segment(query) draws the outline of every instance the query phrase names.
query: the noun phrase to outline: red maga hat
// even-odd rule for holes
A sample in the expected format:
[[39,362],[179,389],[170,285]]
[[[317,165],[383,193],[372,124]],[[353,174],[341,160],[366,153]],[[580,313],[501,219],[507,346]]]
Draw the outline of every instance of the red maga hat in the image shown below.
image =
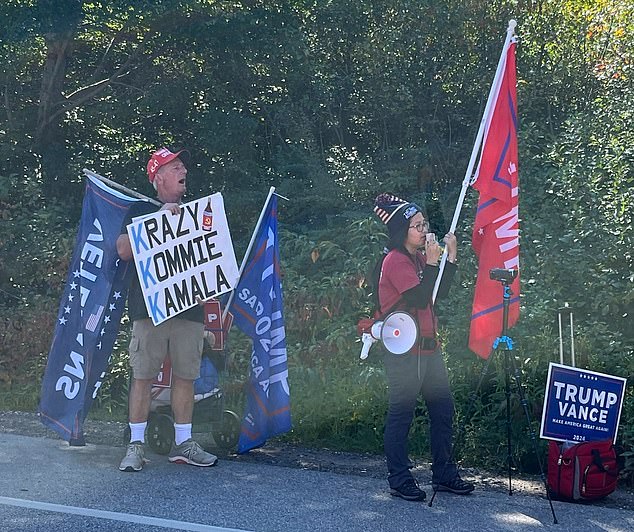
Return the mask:
[[147,170],[149,181],[153,183],[157,172],[159,168],[173,160],[179,157],[186,165],[189,160],[190,155],[188,151],[183,149],[178,151],[172,152],[169,148],[163,147],[153,153],[147,165]]

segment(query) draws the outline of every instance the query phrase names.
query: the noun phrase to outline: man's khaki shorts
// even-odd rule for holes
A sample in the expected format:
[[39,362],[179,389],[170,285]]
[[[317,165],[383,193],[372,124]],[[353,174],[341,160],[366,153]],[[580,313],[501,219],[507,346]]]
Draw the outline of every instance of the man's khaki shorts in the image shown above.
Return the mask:
[[158,375],[161,365],[168,355],[170,358],[174,375],[182,379],[193,380],[199,377],[203,342],[204,324],[182,319],[172,318],[155,327],[150,318],[133,321],[132,335],[129,347],[130,363],[135,379],[153,379]]

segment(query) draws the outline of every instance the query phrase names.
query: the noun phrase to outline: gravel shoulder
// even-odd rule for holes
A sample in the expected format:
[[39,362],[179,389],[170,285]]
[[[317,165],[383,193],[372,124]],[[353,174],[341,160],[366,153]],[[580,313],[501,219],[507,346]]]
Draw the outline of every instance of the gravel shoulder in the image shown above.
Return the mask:
[[[213,447],[213,439],[207,434],[195,434],[197,441],[224,460],[318,471],[325,471],[345,475],[354,475],[375,478],[379,481],[386,483],[386,466],[383,456],[366,453],[354,453],[302,447],[274,440],[269,442],[263,447],[242,455],[225,452]],[[0,433],[16,434],[26,436],[59,439],[58,435],[43,425],[36,413],[0,411]],[[118,422],[87,419],[84,426],[86,442],[123,448],[123,434],[126,424]],[[464,477],[476,482],[478,489],[494,490],[503,493],[508,492],[508,476],[465,467],[462,472]],[[606,499],[592,503],[602,507],[624,509],[634,509],[634,490],[621,486]],[[545,489],[539,476],[512,477],[512,489],[528,495],[544,497]],[[431,483],[430,464],[419,459],[415,461],[414,474],[423,485]]]

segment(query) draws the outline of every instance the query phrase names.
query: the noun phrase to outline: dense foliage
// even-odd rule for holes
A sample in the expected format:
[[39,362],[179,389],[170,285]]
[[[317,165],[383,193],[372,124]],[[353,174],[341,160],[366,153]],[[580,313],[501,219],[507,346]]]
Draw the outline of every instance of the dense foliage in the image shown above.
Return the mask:
[[[4,407],[34,406],[81,207],[82,168],[90,168],[138,191],[151,195],[143,167],[153,147],[165,144],[187,145],[194,156],[187,183],[192,198],[213,190],[223,192],[239,257],[244,249],[269,185],[291,199],[281,204],[284,287],[295,429],[288,437],[307,443],[379,451],[385,407],[385,385],[377,349],[364,364],[359,362],[355,322],[370,309],[368,274],[383,245],[383,229],[370,215],[373,196],[387,190],[426,205],[439,234],[449,226],[509,18],[518,19],[518,85],[523,286],[521,320],[513,331],[518,347],[516,354],[536,431],[549,361],[558,361],[557,308],[569,301],[575,311],[577,365],[627,378],[634,374],[632,194],[634,152],[633,93],[634,5],[606,0],[274,0],[111,0],[8,0],[0,5],[0,91],[0,385]],[[483,366],[465,346],[476,266],[469,244],[475,194],[469,193],[460,224],[461,278],[441,309],[447,359],[464,433],[459,449],[467,462],[503,465],[505,441],[503,361],[493,360],[477,397],[471,397]],[[104,407],[125,404],[125,323],[110,378],[100,399]],[[515,396],[513,429],[517,467],[534,470],[534,455],[523,412]],[[634,470],[634,387],[629,384],[619,433],[630,473]],[[247,343],[235,335],[231,372],[238,381],[245,376]],[[414,452],[427,453],[424,411],[414,426]]]

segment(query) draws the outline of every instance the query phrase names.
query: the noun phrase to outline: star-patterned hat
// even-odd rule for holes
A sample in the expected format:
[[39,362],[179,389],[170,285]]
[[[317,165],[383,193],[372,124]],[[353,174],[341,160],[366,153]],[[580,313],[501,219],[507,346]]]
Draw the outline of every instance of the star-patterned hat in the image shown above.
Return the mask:
[[383,223],[387,225],[391,237],[402,229],[404,225],[409,225],[409,220],[418,212],[422,212],[422,210],[417,204],[406,201],[391,194],[384,193],[378,196],[375,200],[374,211]]

